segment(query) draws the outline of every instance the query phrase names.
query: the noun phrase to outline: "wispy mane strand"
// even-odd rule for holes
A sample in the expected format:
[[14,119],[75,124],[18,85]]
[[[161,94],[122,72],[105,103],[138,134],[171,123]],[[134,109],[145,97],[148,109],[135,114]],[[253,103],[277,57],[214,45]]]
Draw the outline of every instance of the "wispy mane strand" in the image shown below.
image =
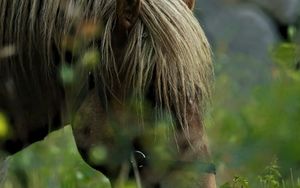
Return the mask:
[[[53,63],[53,44],[61,51],[61,41],[64,35],[70,31],[77,13],[81,19],[93,19],[96,23],[103,18],[105,22],[102,43],[100,47],[103,63],[97,70],[97,74],[101,75],[107,87],[110,87],[109,80],[117,76],[120,71],[125,71],[126,88],[133,90],[139,98],[144,95],[151,81],[153,81],[156,88],[156,94],[157,104],[163,106],[169,112],[173,111],[183,128],[187,128],[187,109],[193,102],[197,103],[198,113],[202,116],[205,106],[211,95],[211,83],[213,74],[210,48],[203,31],[197,20],[182,0],[142,0],[140,16],[130,34],[122,66],[118,69],[115,60],[112,45],[112,33],[116,20],[115,5],[117,0],[53,0],[49,1],[41,0],[1,0],[0,5],[0,47],[11,43],[15,44],[20,55],[19,63],[25,66],[36,66],[41,63],[33,61],[38,48],[38,55],[43,58],[42,69],[47,72]],[[22,58],[25,53],[27,58]]]

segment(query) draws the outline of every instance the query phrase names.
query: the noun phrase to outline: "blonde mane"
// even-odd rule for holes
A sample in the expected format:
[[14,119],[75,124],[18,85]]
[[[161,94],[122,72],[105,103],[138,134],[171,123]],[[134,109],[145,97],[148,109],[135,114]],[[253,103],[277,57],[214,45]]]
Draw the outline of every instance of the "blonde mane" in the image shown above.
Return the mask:
[[[187,129],[187,107],[194,102],[198,104],[197,109],[201,117],[211,93],[211,84],[213,73],[210,48],[204,33],[197,20],[182,0],[142,0],[140,16],[129,35],[129,42],[126,48],[125,57],[120,67],[117,63],[114,56],[112,42],[113,37],[112,32],[116,22],[115,4],[117,0],[53,0],[49,1],[41,0],[0,0],[0,47],[12,44],[16,45],[19,62],[22,66],[37,66],[41,63],[33,60],[37,51],[43,59],[42,66],[43,71],[48,72],[53,65],[53,44],[57,47],[59,52],[62,53],[61,42],[63,38],[71,29],[75,21],[91,19],[98,24],[103,20],[104,28],[101,46],[96,47],[100,50],[102,61],[95,71],[95,75],[104,82],[108,90],[112,87],[110,81],[117,79],[122,72],[125,76],[124,88],[131,91],[137,97],[142,99],[152,81],[156,90],[155,96],[158,108],[162,110],[162,106],[169,112],[173,111],[183,129]],[[4,66],[0,64],[0,69]]]

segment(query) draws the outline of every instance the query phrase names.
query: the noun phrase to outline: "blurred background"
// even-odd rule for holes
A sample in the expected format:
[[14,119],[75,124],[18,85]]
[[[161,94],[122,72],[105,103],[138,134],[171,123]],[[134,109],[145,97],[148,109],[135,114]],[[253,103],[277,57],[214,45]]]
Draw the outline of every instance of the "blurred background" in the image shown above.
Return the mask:
[[[214,55],[215,75],[215,89],[213,101],[206,118],[206,127],[211,148],[212,156],[217,168],[217,181],[219,186],[225,187],[300,187],[300,62],[300,0],[197,0],[195,12],[208,37],[212,47]],[[6,178],[2,186],[6,188],[69,187],[109,187],[108,180],[100,173],[95,171],[85,164],[77,150],[72,135],[70,126],[49,135],[44,141],[35,144],[7,160],[4,168],[7,168]],[[130,182],[127,187],[135,187]]]
[[[261,187],[265,183],[266,187],[270,186],[279,187],[299,187],[300,167],[300,115],[300,0],[197,0],[196,14],[202,24],[205,31],[213,48],[216,78],[215,95],[210,115],[207,124],[207,129],[212,150],[212,154],[218,167],[218,184],[222,185],[229,181],[242,181],[238,187],[246,187],[246,183],[251,187]],[[274,184],[265,181],[269,178],[274,180]]]

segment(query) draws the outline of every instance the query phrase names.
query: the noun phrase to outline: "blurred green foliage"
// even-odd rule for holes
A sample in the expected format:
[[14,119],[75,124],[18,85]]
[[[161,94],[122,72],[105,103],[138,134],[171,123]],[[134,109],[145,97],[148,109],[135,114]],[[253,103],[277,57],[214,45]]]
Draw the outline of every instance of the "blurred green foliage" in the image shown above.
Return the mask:
[[[291,181],[291,168],[294,177],[299,177],[300,173],[300,146],[299,148],[300,139],[299,135],[300,129],[300,72],[297,67],[300,59],[300,49],[298,44],[294,43],[282,43],[272,49],[271,53],[274,63],[272,66],[272,80],[266,84],[255,88],[247,100],[241,103],[239,99],[241,97],[236,90],[236,80],[232,80],[230,76],[225,73],[219,74],[216,79],[216,89],[213,107],[210,120],[208,118],[208,132],[214,156],[219,168],[219,182],[225,182],[235,176],[240,180],[240,175],[244,176],[249,183],[249,187],[290,187],[291,183],[296,184],[297,178]],[[278,159],[278,165],[281,169],[271,165],[273,172],[269,172],[265,175],[260,176],[263,170],[263,167],[268,165],[274,158]],[[247,187],[244,180],[239,186],[233,183],[238,179],[234,178],[231,183],[224,184],[225,187]],[[259,175],[260,181],[257,180]]]
[[109,182],[107,178],[97,171],[96,171],[91,168],[83,161],[76,148],[75,142],[72,135],[72,131],[70,126],[67,127],[59,131],[54,132],[43,141],[37,143],[9,158],[8,162],[9,164],[6,180],[3,184],[3,188],[78,188],[102,188],[109,187]]
[[0,140],[7,137],[8,135],[9,130],[8,132],[8,130],[9,124],[7,119],[5,115],[5,114],[0,111]]

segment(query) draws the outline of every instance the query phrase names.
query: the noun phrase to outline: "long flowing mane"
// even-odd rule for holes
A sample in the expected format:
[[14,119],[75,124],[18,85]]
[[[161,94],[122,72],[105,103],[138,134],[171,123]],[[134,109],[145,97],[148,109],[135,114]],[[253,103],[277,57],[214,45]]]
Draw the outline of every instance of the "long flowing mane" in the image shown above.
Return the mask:
[[[89,19],[98,24],[103,23],[104,30],[101,44],[94,44],[101,54],[101,62],[94,71],[98,80],[102,80],[108,92],[112,90],[113,84],[112,80],[127,80],[123,84],[125,89],[142,99],[149,86],[151,80],[156,88],[155,98],[159,109],[163,107],[169,112],[173,111],[183,129],[187,128],[187,107],[191,101],[198,103],[197,110],[202,115],[211,92],[212,69],[210,48],[202,29],[195,17],[182,0],[141,0],[141,11],[137,22],[130,33],[125,56],[120,66],[115,59],[112,43],[114,37],[112,31],[115,26],[116,16],[116,0],[53,0],[49,1],[41,0],[0,0],[0,47],[13,44],[16,49],[17,55],[9,60],[14,64],[0,62],[0,70],[8,67],[13,71],[16,66],[20,66],[29,71],[35,67],[46,74],[37,74],[33,72],[34,76],[42,76],[44,80],[50,80],[56,60],[55,53],[63,57],[62,41],[64,36],[72,31],[72,25],[76,22]],[[17,71],[20,76],[22,73]],[[103,87],[103,84],[97,86]]]

